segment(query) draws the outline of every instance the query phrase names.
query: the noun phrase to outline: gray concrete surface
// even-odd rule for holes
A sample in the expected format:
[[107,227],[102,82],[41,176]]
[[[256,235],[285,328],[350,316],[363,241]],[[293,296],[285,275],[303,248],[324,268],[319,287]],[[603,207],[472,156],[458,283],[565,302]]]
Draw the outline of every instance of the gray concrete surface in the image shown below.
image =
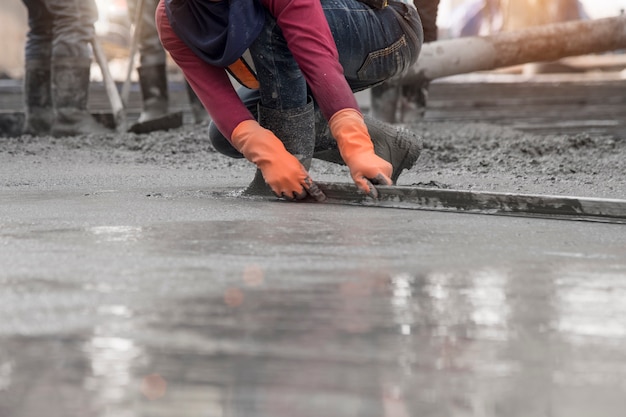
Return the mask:
[[1,196],[0,277],[0,416],[419,416],[558,416],[621,415],[625,405],[626,355],[625,351],[626,239],[623,226],[367,208],[242,201],[223,190],[194,186],[194,178],[185,178],[185,186],[145,185],[146,176],[124,171],[133,186],[104,188],[96,181],[75,189],[4,191]]
[[[243,161],[226,160],[205,145],[201,128],[159,135],[67,138],[3,138],[0,155],[0,417],[272,416],[383,416],[387,417],[440,416],[622,416],[626,407],[626,228],[621,225],[267,201],[239,196],[255,170]],[[460,121],[420,126],[427,141],[426,159],[402,177],[404,183],[441,181],[453,187],[567,192],[622,197],[624,152],[621,119],[599,134],[579,129],[568,136],[535,136],[490,124],[476,124],[476,118],[459,129]],[[345,169],[316,163],[315,179],[347,181]],[[483,163],[497,147],[503,166]],[[559,171],[559,164],[576,162],[578,173]],[[597,157],[592,169],[583,163],[590,151]],[[439,105],[433,110],[442,118],[446,110]]]

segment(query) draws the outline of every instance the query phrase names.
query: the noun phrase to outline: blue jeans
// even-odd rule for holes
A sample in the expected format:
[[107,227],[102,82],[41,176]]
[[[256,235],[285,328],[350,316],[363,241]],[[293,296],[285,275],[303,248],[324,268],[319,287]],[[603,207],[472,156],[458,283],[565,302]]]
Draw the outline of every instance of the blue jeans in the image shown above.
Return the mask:
[[[392,77],[403,72],[416,62],[423,41],[422,26],[416,10],[403,3],[390,1],[389,6],[383,9],[374,9],[356,0],[320,0],[338,50],[340,63],[343,67],[345,77],[353,91],[360,91],[379,84]],[[266,22],[263,30],[249,49],[253,58],[261,88],[257,90],[239,89],[240,97],[255,116],[259,101],[266,107],[274,109],[295,109],[305,105],[310,94],[303,76],[289,49],[280,29],[272,16],[266,12]],[[242,157],[212,123],[208,134],[216,150],[231,157]],[[325,120],[316,108],[316,132],[326,131]],[[323,135],[317,134],[317,140],[323,140]]]

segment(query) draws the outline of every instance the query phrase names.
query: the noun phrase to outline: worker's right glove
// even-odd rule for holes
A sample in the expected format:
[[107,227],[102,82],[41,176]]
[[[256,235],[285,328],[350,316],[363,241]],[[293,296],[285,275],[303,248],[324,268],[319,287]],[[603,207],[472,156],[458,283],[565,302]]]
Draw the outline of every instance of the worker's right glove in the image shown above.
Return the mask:
[[318,201],[322,201],[326,199],[325,195],[312,180],[305,168],[295,156],[288,152],[281,141],[270,130],[263,128],[256,120],[244,120],[232,131],[231,140],[233,146],[260,169],[265,181],[276,195],[291,200],[298,200],[306,198],[308,194]]
[[357,187],[375,199],[379,194],[372,184],[393,185],[390,177],[392,173],[392,165],[375,154],[373,145],[362,115],[357,109],[347,108],[335,113],[329,120],[329,125],[331,132],[337,143],[341,156],[350,170],[351,175]]

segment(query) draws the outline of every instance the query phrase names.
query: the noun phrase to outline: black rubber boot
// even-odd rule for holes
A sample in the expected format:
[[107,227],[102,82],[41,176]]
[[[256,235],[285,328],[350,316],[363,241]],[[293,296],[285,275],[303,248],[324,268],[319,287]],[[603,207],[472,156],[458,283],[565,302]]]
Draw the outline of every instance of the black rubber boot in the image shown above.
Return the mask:
[[[376,155],[391,163],[393,168],[391,179],[395,185],[402,171],[406,169],[410,169],[418,159],[422,149],[422,139],[412,131],[389,124],[375,119],[365,114],[364,119],[373,143]],[[317,130],[321,131],[316,140],[318,144],[314,154],[315,158],[339,164],[345,164],[335,144],[330,141],[331,135],[327,124]],[[321,144],[326,144],[323,146],[318,146]]]
[[159,65],[143,66],[138,69],[139,81],[142,94],[143,105],[143,109],[136,123],[141,123],[159,118],[168,114],[169,100],[169,95],[167,83],[166,67],[164,63]]
[[423,146],[421,138],[413,132],[407,129],[402,128],[380,121],[365,115],[365,122],[373,142],[375,154],[392,164],[393,169],[391,177],[394,184],[396,183],[398,178],[404,169],[408,170],[413,167],[419,157]]
[[[266,108],[259,104],[258,108],[259,122],[263,127],[272,131],[283,143],[287,151],[296,156],[307,170],[310,168],[315,146],[315,130],[314,107],[311,99],[306,105],[298,108],[285,110],[279,110]],[[246,190],[247,194],[265,195],[272,194],[271,190],[264,180],[260,170],[257,169],[255,176],[253,180]]]
[[25,65],[24,89],[25,115],[24,125],[22,130],[24,134],[37,135],[44,135],[49,134],[54,118],[51,90],[51,70],[49,61],[29,60]]
[[52,99],[56,113],[56,117],[51,129],[51,134],[57,137],[85,134],[100,134],[113,132],[97,122],[87,110],[87,104],[89,95],[90,73],[90,59],[68,58],[54,61],[52,71]]

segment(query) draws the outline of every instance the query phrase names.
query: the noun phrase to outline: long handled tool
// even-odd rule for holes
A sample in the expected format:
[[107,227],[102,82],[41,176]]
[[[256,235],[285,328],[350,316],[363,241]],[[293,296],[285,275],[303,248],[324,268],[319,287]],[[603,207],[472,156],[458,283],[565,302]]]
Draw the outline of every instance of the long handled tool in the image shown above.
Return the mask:
[[[143,24],[143,15],[146,3],[145,0],[138,0],[134,15],[134,27],[131,39],[131,45],[126,76],[122,88],[121,97],[124,104],[127,108],[130,92],[132,70],[134,70],[135,58],[139,48],[139,41],[141,37],[141,33]],[[182,126],[183,122],[183,113],[181,111],[170,113],[145,121],[135,123],[128,128],[129,132],[140,133],[148,133],[153,131],[173,129]]]
[[125,132],[127,129],[126,116],[124,106],[116,85],[110,72],[105,54],[100,44],[98,39],[94,36],[91,42],[93,51],[97,62],[101,70],[106,89],[107,94],[112,110],[117,132]]
[[133,23],[133,33],[132,31],[130,50],[126,75],[121,91],[121,96],[124,106],[128,104],[131,82],[131,76],[134,69],[135,58],[138,51],[138,47],[142,23],[142,17],[145,4],[145,0],[138,0],[135,11]]
[[505,215],[523,217],[529,217],[626,224],[626,200],[562,196],[484,192],[402,186],[376,186],[380,196],[375,201],[359,192],[354,184],[348,183],[317,182],[318,186],[326,194],[328,203],[335,204],[370,206],[407,209],[495,215]]

